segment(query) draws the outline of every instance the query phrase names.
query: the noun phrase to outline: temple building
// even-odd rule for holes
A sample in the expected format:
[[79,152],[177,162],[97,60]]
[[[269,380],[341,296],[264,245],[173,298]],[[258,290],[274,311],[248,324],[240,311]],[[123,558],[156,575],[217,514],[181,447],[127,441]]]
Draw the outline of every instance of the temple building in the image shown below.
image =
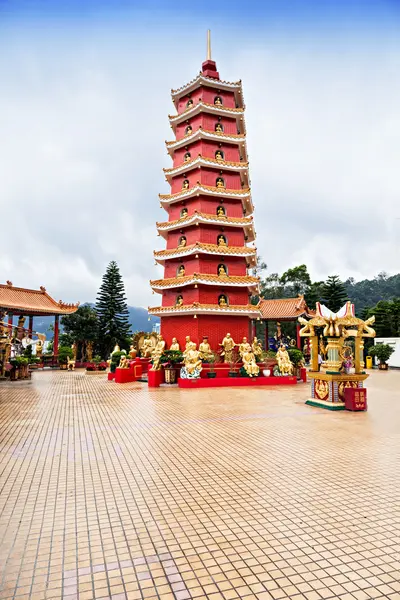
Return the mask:
[[161,333],[169,345],[173,336],[177,337],[182,347],[186,334],[197,343],[206,335],[215,350],[228,331],[236,341],[250,335],[251,319],[260,318],[259,308],[250,304],[250,297],[258,291],[259,279],[249,274],[256,263],[255,232],[247,155],[242,82],[232,83],[221,80],[215,62],[211,60],[210,42],[208,37],[208,55],[199,75],[189,83],[171,93],[177,114],[169,117],[175,140],[165,143],[173,162],[172,168],[163,169],[171,189],[169,194],[160,196],[160,202],[167,214],[167,220],[157,223],[158,232],[166,241],[166,250],[154,252],[155,260],[164,267],[164,278],[150,282],[153,291],[161,295],[161,306],[149,308],[149,314],[161,317]]

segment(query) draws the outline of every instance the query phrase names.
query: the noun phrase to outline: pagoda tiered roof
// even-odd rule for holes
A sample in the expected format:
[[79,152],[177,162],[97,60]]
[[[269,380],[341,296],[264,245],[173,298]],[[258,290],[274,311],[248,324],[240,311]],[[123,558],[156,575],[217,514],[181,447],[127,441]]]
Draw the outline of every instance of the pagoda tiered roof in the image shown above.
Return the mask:
[[180,192],[173,194],[159,194],[160,201],[163,206],[167,206],[173,203],[195,196],[202,194],[206,195],[217,196],[224,198],[228,198],[241,199],[244,208],[248,214],[252,214],[253,210],[251,199],[250,189],[229,189],[221,187],[206,186],[197,182],[197,184],[186,190],[181,190]]
[[157,222],[156,224],[158,232],[164,237],[168,237],[168,232],[185,227],[192,226],[198,224],[214,225],[241,228],[245,230],[248,243],[255,240],[255,232],[252,217],[220,217],[216,215],[212,215],[195,211],[192,215],[177,220],[161,222]]
[[216,89],[230,91],[234,92],[236,104],[239,106],[243,106],[242,81],[234,82],[229,82],[218,79],[211,78],[204,75],[200,72],[198,76],[186,84],[176,89],[172,89],[171,92],[172,100],[176,106],[179,99],[180,98],[190,93],[202,85]]
[[222,255],[226,256],[249,257],[249,263],[251,264],[255,263],[256,248],[253,248],[245,246],[236,247],[232,246],[220,246],[215,244],[211,244],[196,242],[195,244],[168,250],[154,251],[154,257],[160,264],[169,259],[178,258],[199,253],[199,254]]
[[217,304],[202,304],[194,301],[192,304],[184,305],[164,306],[148,308],[148,313],[157,316],[167,316],[181,314],[213,314],[220,315],[224,314],[235,315],[241,315],[245,314],[252,318],[257,318],[261,316],[258,307],[250,304],[244,305],[229,305],[222,307]]
[[218,143],[222,142],[239,145],[244,159],[247,159],[246,142],[246,138],[245,134],[231,134],[223,132],[218,132],[204,129],[200,126],[198,129],[180,139],[165,142],[168,151],[172,156],[174,151],[179,148],[184,147],[190,143],[202,139],[215,141]]
[[309,309],[303,295],[300,295],[296,298],[270,299],[261,299],[257,305],[261,313],[263,319],[270,320],[292,320],[296,319],[300,316],[315,316],[315,311]]
[[156,291],[161,291],[165,289],[185,287],[189,285],[198,284],[228,287],[247,287],[251,289],[258,288],[259,280],[257,277],[247,276],[222,276],[207,274],[195,273],[191,275],[180,277],[168,278],[150,281],[151,287]]
[[243,122],[244,108],[234,108],[221,105],[210,104],[200,100],[200,101],[186,109],[181,113],[174,115],[169,115],[170,124],[174,129],[180,123],[202,112],[214,114],[220,116],[226,116],[233,117]]
[[200,154],[198,156],[191,160],[174,167],[168,169],[164,168],[163,170],[168,180],[169,179],[176,175],[187,172],[200,166],[217,168],[221,170],[234,171],[239,171],[247,173],[248,167],[248,162],[246,161],[236,162],[221,160],[205,157]]

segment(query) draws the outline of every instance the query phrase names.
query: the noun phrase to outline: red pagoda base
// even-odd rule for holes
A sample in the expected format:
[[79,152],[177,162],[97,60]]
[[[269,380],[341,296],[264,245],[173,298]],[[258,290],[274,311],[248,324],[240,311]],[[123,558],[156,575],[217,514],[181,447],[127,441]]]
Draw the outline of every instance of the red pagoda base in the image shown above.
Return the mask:
[[255,387],[264,386],[297,385],[297,378],[293,376],[281,377],[266,377],[262,376],[253,378],[245,377],[226,377],[191,379],[178,379],[178,386],[181,388],[200,388],[223,387]]
[[196,319],[192,316],[181,316],[163,317],[161,320],[161,332],[169,347],[173,337],[176,337],[180,343],[181,349],[185,347],[185,338],[188,334],[192,341],[198,344],[202,342],[204,336],[208,336],[208,341],[212,349],[216,351],[221,348],[219,345],[228,331],[236,343],[240,343],[243,337],[247,337],[251,339],[250,322],[248,316],[219,315],[198,315]]

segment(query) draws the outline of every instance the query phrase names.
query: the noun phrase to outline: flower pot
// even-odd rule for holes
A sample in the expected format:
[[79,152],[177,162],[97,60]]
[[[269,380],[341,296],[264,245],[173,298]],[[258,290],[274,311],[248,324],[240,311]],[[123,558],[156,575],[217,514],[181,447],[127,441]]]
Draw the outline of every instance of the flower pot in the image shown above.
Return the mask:
[[208,378],[216,378],[216,372],[208,372],[207,375]]
[[271,370],[269,369],[264,369],[262,372],[265,377],[269,377],[271,374]]
[[228,376],[231,377],[237,377],[238,375],[238,373],[236,372],[229,372]]
[[385,362],[380,362],[378,366],[379,370],[388,370],[388,364]]
[[164,369],[165,379],[165,383],[170,384],[175,384],[176,382],[177,376],[177,372],[175,368],[166,368]]

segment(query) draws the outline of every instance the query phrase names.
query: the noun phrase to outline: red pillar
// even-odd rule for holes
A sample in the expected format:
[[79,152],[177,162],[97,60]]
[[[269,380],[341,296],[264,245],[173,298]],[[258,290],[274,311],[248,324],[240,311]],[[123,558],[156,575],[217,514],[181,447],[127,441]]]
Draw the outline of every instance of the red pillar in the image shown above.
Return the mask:
[[297,345],[298,349],[301,349],[301,344],[300,329],[301,327],[298,323],[296,326],[296,333]]
[[13,320],[13,316],[10,312],[8,315],[8,328],[10,333],[12,333],[12,326]]
[[265,350],[268,351],[269,349],[269,343],[268,338],[269,334],[268,329],[268,321],[266,320],[264,321],[265,325]]
[[256,322],[255,320],[251,320],[251,340],[253,340],[256,335]]
[[53,353],[54,357],[58,357],[58,351],[59,331],[59,315],[55,316],[54,330],[54,334]]
[[30,339],[32,337],[33,325],[33,315],[29,316],[28,337],[29,335]]

